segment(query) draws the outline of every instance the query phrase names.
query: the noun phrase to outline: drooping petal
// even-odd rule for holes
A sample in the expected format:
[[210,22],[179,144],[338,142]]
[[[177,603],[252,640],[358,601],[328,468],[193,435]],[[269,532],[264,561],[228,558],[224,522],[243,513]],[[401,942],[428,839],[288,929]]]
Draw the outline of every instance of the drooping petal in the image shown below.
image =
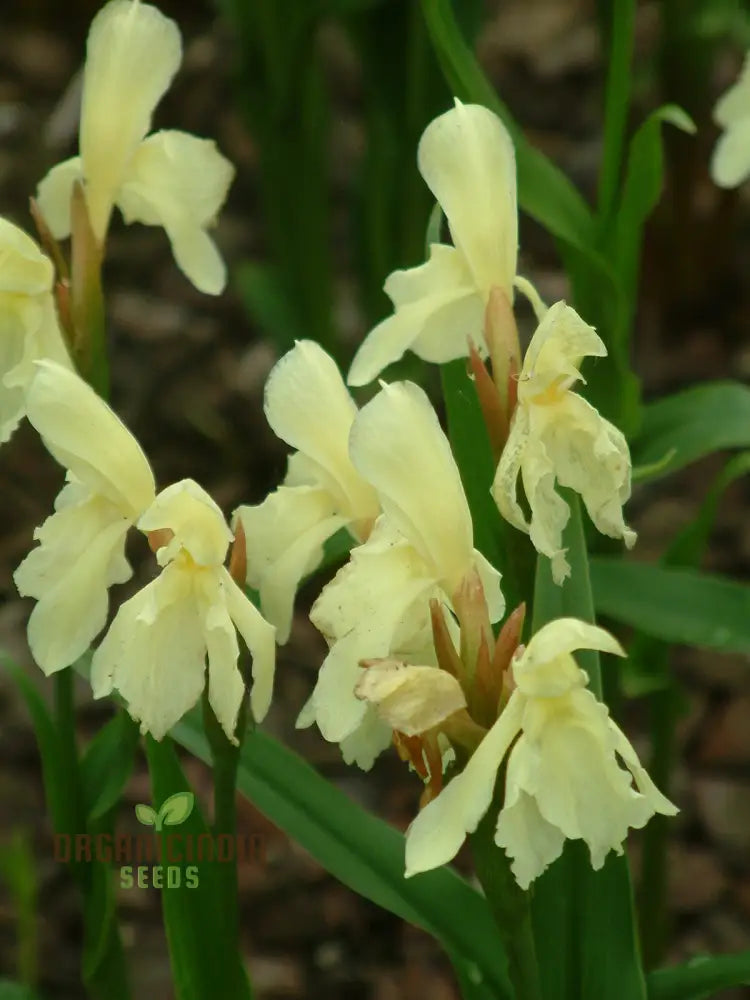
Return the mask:
[[468,339],[486,350],[483,331],[484,303],[460,252],[452,247],[432,244],[428,261],[419,267],[393,272],[386,281],[385,290],[396,310],[369,333],[357,351],[346,380],[353,386],[367,385],[386,367],[401,358],[408,348],[429,362],[443,363],[468,354]]
[[391,745],[392,732],[389,726],[381,721],[373,708],[365,712],[361,723],[352,733],[340,742],[340,748],[345,764],[354,764],[364,771],[369,771],[380,754]]
[[647,799],[651,806],[653,812],[669,816],[678,814],[679,809],[660,792],[642,765],[634,749],[623,732],[610,717],[609,726],[614,742],[614,748],[632,774],[638,791]]
[[262,721],[269,709],[273,692],[275,664],[276,635],[273,625],[267,622],[234,581],[226,570],[222,567],[220,574],[228,612],[248,648],[252,658],[253,686],[250,693],[250,709],[256,722]]
[[36,194],[36,200],[40,211],[53,236],[59,240],[66,238],[71,232],[71,200],[75,182],[83,180],[83,165],[80,157],[73,157],[53,167],[39,183]]
[[504,803],[499,815],[495,838],[496,845],[505,849],[506,853],[512,860],[511,869],[520,887],[526,889],[562,852],[565,836],[561,830],[543,818],[540,812],[535,798],[525,790],[529,783],[529,778],[524,772],[529,757],[523,751],[515,752],[521,741],[510,752],[506,777],[506,789]]
[[527,447],[530,428],[530,420],[528,408],[523,406],[517,406],[514,413],[507,442],[501,454],[491,489],[492,495],[502,516],[518,530],[529,533],[529,524],[517,498],[517,487],[525,452]]
[[568,617],[555,619],[545,624],[534,634],[526,645],[522,655],[513,661],[513,674],[517,685],[524,694],[535,697],[555,697],[582,683],[581,671],[570,657],[571,653],[580,649],[595,650],[619,656],[626,656],[619,642],[602,628],[580,620]]
[[278,640],[281,645],[288,640],[292,621],[294,599],[301,580],[316,569],[322,560],[324,543],[346,524],[346,519],[337,514],[334,500],[327,491],[306,486],[289,487],[283,486],[272,493],[258,506],[240,506],[235,513],[241,522],[244,530],[247,561],[247,582],[260,592],[260,601],[264,616],[276,626]]
[[223,578],[212,573],[202,575],[196,582],[208,658],[208,701],[229,742],[237,744],[236,730],[239,712],[245,690],[245,686],[238,667],[239,647],[235,627],[228,611]]
[[493,284],[501,287],[512,302],[518,243],[515,156],[512,140],[499,118],[487,108],[479,105],[464,105],[456,99],[455,107],[437,118],[427,126],[418,146],[418,164],[421,173],[447,217],[455,246],[464,256],[474,276],[476,286],[485,298]]
[[34,659],[47,675],[67,667],[82,655],[106,624],[108,608],[108,587],[130,577],[130,568],[124,557],[125,535],[131,523],[107,502],[94,499],[64,508],[49,517],[34,535],[41,544],[31,552],[15,571],[14,579],[21,595],[34,597],[38,601],[29,619],[28,640]]
[[148,225],[160,225],[164,227],[170,240],[176,261],[181,270],[198,289],[207,294],[219,294],[226,284],[226,269],[217,249],[205,230],[213,225],[226,196],[234,175],[234,167],[218,150],[214,141],[199,138],[179,131],[170,130],[155,133],[142,142],[133,156],[116,197],[116,202],[127,224],[136,221]]
[[556,469],[540,432],[535,429],[535,415],[532,411],[531,427],[526,443],[521,465],[522,482],[531,511],[529,534],[536,551],[550,558],[553,580],[559,584],[570,574],[570,567],[565,555],[566,550],[562,548],[562,535],[570,516],[570,509],[567,503],[560,497],[555,488]]
[[376,489],[383,510],[389,520],[419,553],[450,598],[473,563],[473,530],[470,512],[450,446],[425,392],[413,383],[405,382],[384,386],[381,392],[362,409],[354,422],[350,437],[350,453],[355,467]]
[[710,166],[711,177],[718,186],[727,189],[739,186],[750,174],[750,114],[730,127],[720,137],[713,151]]
[[125,701],[129,714],[140,723],[141,729],[159,741],[200,698],[205,682],[206,647],[203,624],[193,590],[192,574],[175,563],[163,570],[159,577],[122,605],[103,641],[93,655],[91,680],[94,697],[98,698],[117,690]]
[[568,487],[579,493],[596,528],[609,537],[622,538],[629,549],[636,542],[636,534],[624,523],[622,507],[630,496],[631,478],[631,460],[628,446],[623,434],[612,424],[604,419],[595,408],[576,393],[566,393],[564,398],[556,407],[540,408],[539,416],[547,419],[537,420],[538,434],[544,439],[546,450],[554,466],[557,480],[561,486]]
[[498,621],[504,616],[506,604],[501,588],[501,575],[479,551],[474,549],[474,564],[479,575],[487,604],[489,619],[492,624]]
[[155,488],[153,476],[147,460],[136,440],[114,413],[81,378],[52,361],[39,361],[27,398],[27,413],[30,421],[40,434],[46,447],[57,461],[94,492],[108,499],[134,520],[154,500]]
[[264,407],[269,424],[279,437],[322,470],[325,479],[315,484],[325,487],[336,501],[340,513],[349,518],[375,517],[380,512],[374,490],[356,471],[349,457],[349,435],[357,410],[334,360],[315,342],[303,339],[274,366],[266,383]]
[[459,850],[467,834],[475,831],[492,800],[498,771],[508,749],[520,728],[524,705],[523,697],[514,692],[502,713],[482,741],[462,773],[452,779],[436,798],[423,809],[409,827],[406,837],[406,877],[435,868],[450,861]]
[[379,717],[392,728],[408,735],[418,735],[433,727],[466,706],[466,699],[459,683],[456,678],[444,671],[432,666],[406,664],[396,659],[387,659],[370,665],[360,677],[355,689],[356,696],[376,707]]
[[233,536],[220,509],[206,491],[193,480],[185,479],[162,490],[139,519],[138,526],[141,531],[146,532],[167,529],[173,533],[171,540],[157,552],[157,558],[162,566],[184,549],[199,566],[217,567],[222,564]]
[[153,111],[168,87],[181,62],[181,41],[178,26],[153,6],[131,0],[109,0],[92,21],[87,43],[80,131],[80,151],[85,174],[87,200],[92,228],[101,241],[106,232],[111,210],[137,147],[150,129]]

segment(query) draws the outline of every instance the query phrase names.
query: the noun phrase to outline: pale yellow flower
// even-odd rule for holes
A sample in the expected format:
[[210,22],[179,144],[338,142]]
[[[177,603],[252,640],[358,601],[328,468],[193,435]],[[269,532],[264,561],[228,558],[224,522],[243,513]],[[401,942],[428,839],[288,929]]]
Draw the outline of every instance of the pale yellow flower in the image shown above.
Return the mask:
[[83,181],[92,229],[100,244],[105,239],[113,207],[118,206],[126,221],[163,226],[170,240],[177,265],[200,291],[217,295],[225,285],[226,275],[224,263],[206,231],[215,221],[235,172],[213,143],[179,131],[161,131],[148,136],[154,109],[168,88],[181,62],[181,40],[177,25],[152,6],[133,0],[111,0],[96,14],[89,32],[84,76],[79,148],[81,154],[54,167],[40,183],[36,200],[55,238],[68,236],[71,226],[71,194],[75,181]]
[[606,707],[586,688],[587,677],[571,656],[575,649],[593,649],[624,656],[621,646],[605,630],[574,619],[558,619],[542,627],[512,664],[516,691],[463,770],[416,818],[407,832],[406,876],[445,864],[457,853],[467,833],[474,832],[491,803],[500,766],[508,754],[504,803],[498,817],[495,841],[512,860],[512,870],[521,888],[527,888],[561,853],[565,839],[581,839],[588,845],[593,869],[601,868],[610,849],[621,854],[628,829],[642,827],[654,813],[673,815],[678,809],[657,790],[625,736],[610,718]]
[[244,530],[247,556],[247,583],[259,591],[263,614],[276,626],[278,642],[285,643],[289,635],[296,591],[301,579],[316,569],[322,560],[324,543],[343,527],[357,543],[366,539],[381,509],[374,488],[364,481],[351,462],[348,451],[349,435],[357,410],[333,359],[315,342],[303,340],[284,356],[273,369],[266,384],[264,410],[274,432],[296,450],[290,458],[284,483],[257,506],[240,506],[236,512]]
[[236,632],[240,633],[252,656],[253,683],[250,700],[253,717],[259,722],[268,710],[272,695],[275,653],[275,633],[223,566],[232,535],[221,512],[209,495],[192,480],[184,480],[163,490],[138,522],[139,529],[168,539],[156,554],[162,569],[159,577],[122,605],[104,639],[94,655],[90,680],[96,698],[117,690],[126,703],[130,715],[141,723],[141,729],[159,739],[199,700],[208,679],[208,700],[227,737],[233,741],[245,685],[238,666],[239,648]]
[[[469,508],[449,443],[423,390],[409,382],[386,385],[356,416],[350,436],[350,458],[361,476],[375,488],[383,512],[367,542],[352,550],[350,560],[323,591],[313,606],[311,618],[331,647],[301,724],[316,721],[325,739],[336,742],[362,766],[388,745],[392,729],[377,718],[376,710],[356,696],[355,687],[362,674],[361,660],[394,656],[416,664],[430,664],[425,657],[432,643],[429,601],[434,597],[450,608],[465,578],[476,571],[482,580],[492,622],[499,620],[505,608],[496,571],[473,546],[473,528]],[[359,740],[363,726],[369,734],[369,740]],[[358,756],[353,753],[347,739],[355,742]]]
[[[529,345],[518,381],[518,399],[508,439],[498,465],[492,492],[501,514],[518,529],[529,533],[536,550],[551,559],[553,578],[560,584],[570,570],[562,544],[562,533],[571,513],[567,504],[555,490],[556,483],[579,493],[597,530],[611,537],[623,539],[629,548],[635,543],[636,534],[624,524],[622,507],[631,494],[631,461],[627,443],[621,432],[571,388],[581,377],[578,367],[583,356],[605,357],[607,352],[599,336],[562,300],[551,307],[544,315]],[[517,480],[520,475],[531,516],[529,522],[517,498]]]
[[53,297],[54,268],[51,262],[27,234],[7,220],[0,218],[0,442],[7,441],[24,415],[26,392],[35,372],[34,362],[45,357],[69,368],[71,364],[59,327]]
[[348,376],[349,385],[365,385],[409,349],[426,361],[443,363],[468,354],[468,338],[485,349],[483,327],[485,309],[492,287],[500,288],[512,302],[517,255],[517,213],[515,157],[511,138],[499,118],[484,106],[456,102],[455,107],[428,124],[418,147],[418,168],[447,218],[454,246],[432,243],[429,260],[419,267],[393,272],[386,281],[385,289],[396,311],[369,333],[356,355]]
[[735,188],[750,176],[750,52],[745,59],[739,78],[719,100],[714,109],[714,120],[723,130],[714,150],[710,167],[711,175],[715,183],[722,188]]
[[48,674],[66,667],[82,655],[107,622],[109,586],[127,580],[133,574],[124,553],[126,532],[155,498],[154,476],[140,446],[121,421],[84,381],[67,369],[51,361],[39,361],[27,397],[27,415],[53,457],[67,470],[67,482],[55,501],[55,512],[34,532],[39,544],[17,568],[14,578],[20,594],[38,599],[28,624],[29,643],[36,662]]

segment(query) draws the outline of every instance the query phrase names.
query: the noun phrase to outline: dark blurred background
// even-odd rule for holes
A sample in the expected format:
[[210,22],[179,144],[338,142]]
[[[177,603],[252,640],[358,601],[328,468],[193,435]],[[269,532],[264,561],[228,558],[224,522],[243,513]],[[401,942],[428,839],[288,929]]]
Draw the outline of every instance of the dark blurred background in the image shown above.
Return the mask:
[[[369,326],[388,309],[380,288],[390,269],[420,262],[431,200],[415,169],[416,142],[426,122],[450,103],[413,0],[354,2],[196,2],[160,4],[179,23],[184,39],[183,68],[156,113],[155,124],[214,138],[238,170],[216,237],[230,269],[230,287],[218,300],[202,296],[177,272],[163,231],[113,223],[105,272],[111,343],[113,404],[142,442],[162,486],[189,475],[202,482],[228,514],[240,502],[258,502],[284,475],[286,448],[269,432],[262,414],[262,383],[275,360],[299,335],[319,338],[345,365]],[[666,193],[648,228],[633,359],[648,399],[709,378],[750,378],[750,184],[736,192],[719,192],[708,178],[708,159],[717,133],[709,118],[714,99],[735,79],[750,36],[746,11],[738,2],[642,2],[637,17],[633,123],[665,100],[683,104],[699,125],[695,138],[668,132]],[[258,1000],[327,996],[328,1000],[448,1000],[458,996],[447,962],[430,938],[351,894],[243,801],[241,828],[266,836],[266,859],[240,870],[246,950]],[[671,825],[668,960],[750,947],[750,666],[746,659],[675,648],[671,661],[684,692],[673,795],[683,811]],[[465,4],[461,12],[476,30],[481,61],[528,137],[560,166],[589,197],[595,190],[600,151],[604,61],[599,24],[608,4],[574,0],[506,0]],[[54,863],[34,735],[22,704],[5,673],[0,676],[0,976],[35,967],[43,997],[80,998],[80,904],[66,870]],[[0,214],[29,229],[28,198],[47,169],[76,150],[79,67],[95,2],[4,1],[0,37]],[[344,766],[337,750],[312,731],[294,732],[294,720],[311,687],[324,649],[305,616],[321,581],[304,589],[291,642],[280,651],[275,704],[265,725],[367,806],[404,829],[416,809],[419,787],[393,753],[384,754],[370,776]],[[11,573],[29,549],[33,530],[48,513],[63,476],[26,425],[0,453],[0,646],[41,682],[25,644],[25,621],[31,608],[14,591]],[[723,460],[717,455],[634,494],[630,516],[639,533],[638,559],[656,559],[671,536],[690,519]],[[169,971],[155,890],[122,891],[118,903],[137,997],[170,997]],[[750,555],[747,482],[738,482],[723,498],[705,567],[747,579]],[[565,296],[567,283],[550,239],[533,223],[521,221],[522,268],[548,301]],[[81,738],[94,733],[109,711],[79,686]],[[139,763],[122,810],[122,829],[133,828],[132,803],[150,799],[146,769]],[[649,756],[641,705],[624,706],[625,723],[644,759]],[[210,789],[208,770],[191,761],[187,768],[199,793]],[[135,548],[136,577],[123,596],[147,578],[143,552]],[[637,872],[639,843],[630,843]]]

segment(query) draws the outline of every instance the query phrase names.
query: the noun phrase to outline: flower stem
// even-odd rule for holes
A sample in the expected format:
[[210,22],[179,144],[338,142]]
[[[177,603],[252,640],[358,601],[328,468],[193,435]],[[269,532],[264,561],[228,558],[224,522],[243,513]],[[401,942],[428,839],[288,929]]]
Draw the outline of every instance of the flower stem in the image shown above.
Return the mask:
[[[230,743],[208,702],[208,695],[204,692],[203,702],[204,727],[212,753],[214,784],[214,835],[225,834],[234,836],[236,832],[236,780],[241,746]],[[232,852],[232,861],[217,865],[217,883],[221,907],[221,918],[224,923],[224,932],[229,940],[238,942],[239,930],[239,907],[236,852]],[[247,702],[245,698],[240,710],[237,728],[238,738],[241,742],[244,733]]]
[[530,894],[519,887],[510,869],[510,862],[504,851],[494,843],[494,833],[504,788],[504,775],[500,775],[493,803],[470,840],[476,872],[496,921],[507,958],[509,976],[515,991],[516,1000],[541,1000],[541,989],[531,915]]

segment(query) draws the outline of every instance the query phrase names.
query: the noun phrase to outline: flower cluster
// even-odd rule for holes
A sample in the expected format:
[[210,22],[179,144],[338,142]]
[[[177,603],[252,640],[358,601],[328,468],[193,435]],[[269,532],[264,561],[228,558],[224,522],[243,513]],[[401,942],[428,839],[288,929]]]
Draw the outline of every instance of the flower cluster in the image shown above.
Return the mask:
[[[48,675],[71,665],[104,633],[92,656],[91,683],[97,697],[117,692],[142,729],[161,739],[206,690],[207,701],[229,740],[234,740],[247,686],[253,717],[263,719],[271,702],[276,642],[289,639],[298,585],[325,562],[326,547],[336,535],[351,546],[350,557],[316,599],[310,617],[329,645],[313,691],[298,720],[339,745],[345,759],[367,769],[391,742],[425,782],[421,811],[407,834],[407,876],[449,861],[491,806],[499,780],[504,782],[494,841],[508,853],[517,882],[525,888],[561,853],[565,839],[582,839],[598,869],[610,850],[620,851],[628,830],[675,809],[654,786],[572,655],[579,648],[624,655],[616,640],[594,625],[568,618],[552,620],[521,645],[525,608],[506,611],[499,573],[475,547],[471,511],[451,448],[425,391],[410,381],[386,383],[359,409],[333,360],[317,344],[302,340],[275,365],[266,385],[265,412],[273,431],[293,449],[283,483],[260,504],[236,509],[231,528],[209,494],[189,478],[158,491],[149,462],[134,437],[104,401],[74,372],[57,320],[53,266],[31,239],[8,223],[0,223],[0,308],[7,324],[0,407],[0,432],[5,440],[25,413],[67,476],[53,512],[34,534],[38,544],[16,570],[18,591],[37,600],[27,628],[33,656]],[[582,359],[607,357],[601,337],[564,301],[548,307],[517,270],[518,231],[514,146],[501,121],[485,107],[457,104],[427,127],[418,148],[419,169],[447,218],[452,244],[433,243],[426,264],[390,275],[385,286],[395,309],[360,345],[347,379],[355,387],[370,382],[408,349],[431,363],[469,357],[498,464],[490,494],[509,526],[526,533],[560,585],[570,573],[562,538],[571,511],[558,486],[578,493],[596,529],[631,546],[636,539],[622,516],[630,491],[630,455],[623,435],[576,392]],[[84,200],[88,227],[101,250],[115,205],[129,221],[164,226],[179,266],[200,290],[218,294],[226,281],[223,263],[207,232],[225,198],[234,171],[211,142],[170,130],[149,135],[152,113],[180,64],[181,42],[174,23],[139,0],[110,0],[91,24],[84,77],[79,156],[56,166],[39,185],[38,203],[49,240],[70,234],[73,206]],[[133,575],[124,547],[132,527],[147,538],[160,572],[120,607],[107,630],[110,588]],[[539,323],[524,354],[511,308],[516,287],[530,299]],[[242,671],[238,634],[252,656],[252,679]],[[248,598],[244,583],[257,592],[262,614]]]

